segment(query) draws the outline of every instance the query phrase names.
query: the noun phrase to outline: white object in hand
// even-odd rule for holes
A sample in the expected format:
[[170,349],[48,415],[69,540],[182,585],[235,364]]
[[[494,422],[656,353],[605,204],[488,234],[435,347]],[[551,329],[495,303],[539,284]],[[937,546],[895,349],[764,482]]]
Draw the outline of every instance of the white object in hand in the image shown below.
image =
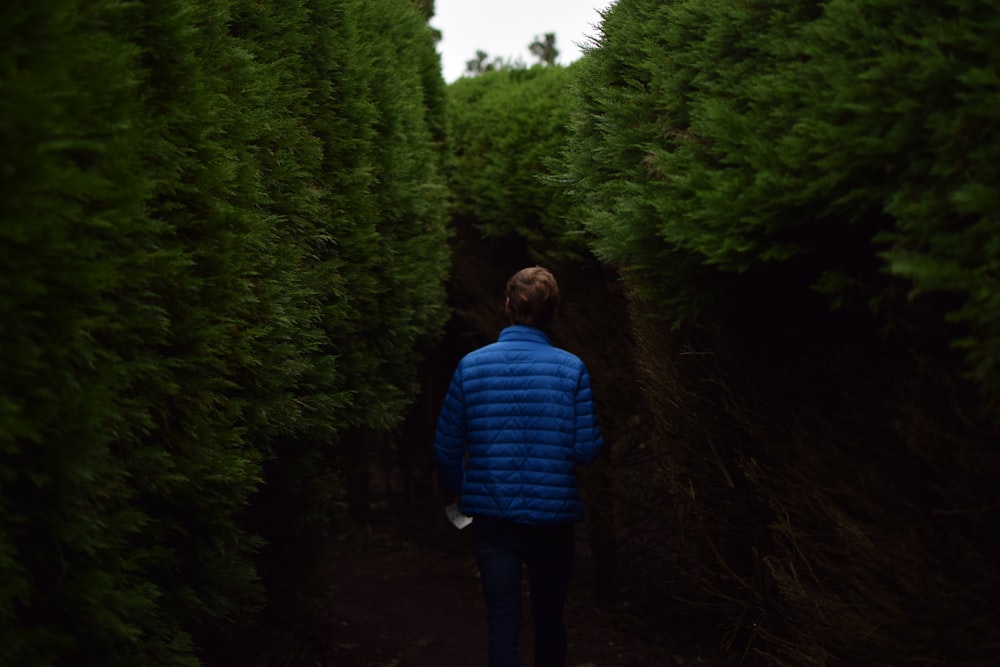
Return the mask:
[[461,530],[473,522],[473,518],[462,513],[456,501],[445,508],[446,514],[451,523]]

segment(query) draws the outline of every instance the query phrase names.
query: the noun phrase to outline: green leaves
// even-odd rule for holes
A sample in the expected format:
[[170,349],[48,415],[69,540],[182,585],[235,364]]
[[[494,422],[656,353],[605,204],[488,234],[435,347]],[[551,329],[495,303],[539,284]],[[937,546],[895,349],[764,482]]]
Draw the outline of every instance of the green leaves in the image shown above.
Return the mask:
[[[234,0],[176,1],[152,4],[95,3],[83,11],[67,1],[0,9],[0,139],[5,147],[0,165],[0,368],[0,642],[4,663],[58,665],[79,654],[98,664],[197,664],[191,637],[246,619],[264,598],[252,561],[263,542],[246,518],[266,473],[303,469],[299,455],[330,465],[337,440],[348,425],[383,432],[396,426],[411,395],[420,342],[433,338],[443,322],[444,280],[448,266],[440,160],[444,87],[431,31],[408,0],[324,0],[278,8]],[[329,521],[335,492],[296,502]]]
[[537,66],[530,69],[488,72],[476,77],[460,79],[449,86],[450,147],[453,155],[448,177],[455,197],[453,212],[457,217],[471,219],[484,238],[520,237],[538,260],[586,252],[581,239],[573,235],[576,230],[572,205],[562,190],[547,180],[553,175],[549,163],[558,157],[567,136],[571,101],[570,74],[566,68]]
[[[996,124],[998,86],[995,43],[1000,24],[984,2],[967,1],[951,8],[882,1],[781,4],[762,8],[693,0],[665,3],[623,0],[607,11],[599,45],[580,62],[572,132],[562,177],[582,206],[599,255],[627,268],[641,291],[655,293],[663,308],[683,319],[699,311],[693,304],[713,301],[773,265],[828,292],[837,284],[857,286],[895,298],[905,318],[902,292],[957,292],[967,304],[946,317],[965,325],[973,346],[995,347],[990,314],[973,295],[991,281],[997,260],[995,247],[984,240],[997,236],[997,144],[990,128]],[[989,392],[1000,391],[1000,375],[987,382]],[[835,303],[847,303],[846,294],[829,293]],[[828,280],[830,273],[850,280]]]

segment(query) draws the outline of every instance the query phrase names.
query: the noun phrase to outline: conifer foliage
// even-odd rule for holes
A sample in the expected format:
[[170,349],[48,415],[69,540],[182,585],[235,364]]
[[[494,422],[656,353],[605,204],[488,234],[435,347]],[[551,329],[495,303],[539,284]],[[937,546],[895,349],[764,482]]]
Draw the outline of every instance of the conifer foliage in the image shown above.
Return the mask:
[[[351,426],[382,434],[396,426],[411,395],[419,344],[438,335],[448,266],[440,160],[444,86],[430,28],[409,0],[320,0],[279,5],[232,0],[80,3],[58,0],[46,3],[6,3],[0,11],[0,362],[0,663],[45,666],[86,659],[90,664],[197,665],[194,636],[246,618],[267,599],[252,563],[262,536],[248,527],[250,500],[270,472],[336,456],[342,435]],[[332,509],[318,498],[300,502],[322,517]]]
[[457,220],[471,222],[485,239],[517,239],[539,260],[584,254],[585,245],[566,220],[573,216],[572,203],[564,192],[547,181],[552,175],[550,164],[559,154],[568,136],[572,99],[572,68],[535,66],[528,69],[503,69],[457,80],[448,87],[449,144],[451,160],[448,176],[455,199],[453,210]]
[[603,36],[580,76],[580,115],[567,172],[581,198],[592,204],[588,225],[603,256],[630,268],[638,288],[655,295],[669,319],[678,322],[698,312],[741,274],[766,265],[803,266],[808,280],[837,306],[856,301],[878,311],[896,295],[947,294],[950,306],[939,315],[960,324],[952,333],[955,344],[968,352],[969,372],[995,400],[1000,394],[997,328],[998,208],[997,110],[988,103],[999,91],[997,39],[1000,26],[993,4],[974,0],[943,5],[915,2],[786,2],[773,6],[700,1],[650,2],[637,0],[617,3],[603,20]]
[[776,665],[891,664],[955,665],[988,662],[997,656],[995,599],[1000,589],[996,568],[1000,548],[989,526],[997,520],[998,307],[1000,142],[999,15],[995,3],[971,0],[944,3],[872,1],[733,3],[708,0],[618,0],[605,13],[598,38],[578,67],[573,125],[560,176],[576,201],[585,207],[584,226],[599,256],[621,268],[633,296],[634,328],[661,472],[665,535],[675,536],[664,557],[677,560],[664,594],[730,628],[725,640],[736,654]]

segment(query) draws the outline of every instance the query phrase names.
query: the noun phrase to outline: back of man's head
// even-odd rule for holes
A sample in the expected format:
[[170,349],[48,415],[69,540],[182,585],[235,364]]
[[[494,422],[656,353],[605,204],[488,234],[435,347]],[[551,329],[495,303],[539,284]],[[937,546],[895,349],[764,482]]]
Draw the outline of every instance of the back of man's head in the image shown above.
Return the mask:
[[553,275],[547,269],[537,266],[523,269],[514,274],[507,282],[506,291],[508,313],[513,324],[526,325],[544,329],[554,317],[559,298],[559,288]]

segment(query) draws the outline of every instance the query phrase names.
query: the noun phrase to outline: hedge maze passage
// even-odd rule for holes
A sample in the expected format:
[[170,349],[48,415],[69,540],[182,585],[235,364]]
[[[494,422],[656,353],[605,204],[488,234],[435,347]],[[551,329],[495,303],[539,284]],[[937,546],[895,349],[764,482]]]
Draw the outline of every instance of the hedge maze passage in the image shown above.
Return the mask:
[[[466,547],[442,522],[431,461],[433,427],[442,393],[460,354],[493,340],[504,323],[501,289],[511,272],[536,262],[554,271],[564,294],[552,338],[588,363],[608,449],[580,479],[589,514],[579,533],[578,595],[610,631],[630,633],[678,660],[770,666],[966,666],[994,664],[1000,654],[1000,539],[1000,286],[1000,7],[984,1],[836,0],[755,4],[700,0],[619,0],[604,11],[584,55],[569,66],[496,64],[446,85],[435,46],[434,3],[399,0],[52,2],[0,6],[0,665],[223,665],[242,646],[262,665],[295,653],[304,629],[326,618],[342,546],[358,533],[458,552]],[[314,660],[331,660],[338,642],[322,635]]]

